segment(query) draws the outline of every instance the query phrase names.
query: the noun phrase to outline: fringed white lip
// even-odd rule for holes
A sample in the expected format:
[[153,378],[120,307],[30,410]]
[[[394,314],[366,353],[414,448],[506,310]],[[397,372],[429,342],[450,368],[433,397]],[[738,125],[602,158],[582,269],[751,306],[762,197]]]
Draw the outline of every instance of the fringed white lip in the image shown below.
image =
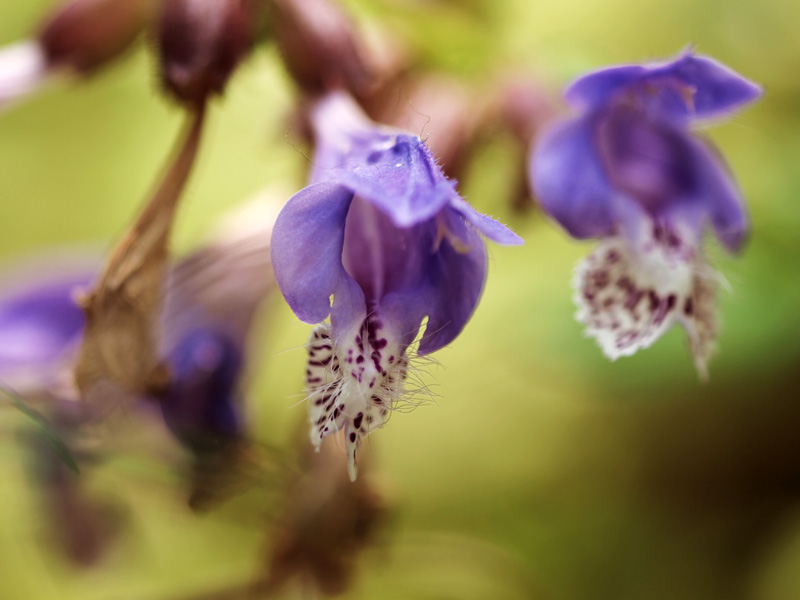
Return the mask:
[[612,360],[631,355],[651,345],[676,323],[680,323],[687,332],[696,367],[702,379],[707,377],[707,362],[713,352],[717,331],[717,324],[715,303],[719,277],[707,263],[698,249],[682,243],[672,236],[667,242],[656,237],[633,249],[625,238],[615,237],[602,241],[594,251],[577,266],[574,279],[574,300],[578,308],[575,319],[586,326],[585,335],[595,339],[606,356]]
[[42,84],[48,73],[45,57],[38,43],[34,41],[24,41],[0,49],[0,110],[15,100],[33,92]]
[[390,344],[376,334],[380,332],[380,322],[368,316],[357,332],[343,335],[337,346],[332,339],[330,325],[321,323],[313,331],[307,346],[309,355],[306,377],[309,407],[310,438],[317,451],[324,438],[344,429],[349,475],[352,482],[357,478],[357,453],[361,440],[384,424],[392,408],[403,393],[403,384],[407,370],[407,359],[404,352],[390,349]]

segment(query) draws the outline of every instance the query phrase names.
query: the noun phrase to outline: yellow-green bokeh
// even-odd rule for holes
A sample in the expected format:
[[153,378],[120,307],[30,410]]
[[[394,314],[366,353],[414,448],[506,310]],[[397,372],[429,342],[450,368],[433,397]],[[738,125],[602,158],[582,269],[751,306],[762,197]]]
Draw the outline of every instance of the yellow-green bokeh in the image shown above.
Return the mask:
[[[528,242],[521,248],[491,247],[489,278],[480,307],[460,338],[436,355],[442,366],[422,376],[438,395],[436,403],[394,418],[368,442],[398,511],[387,548],[366,555],[352,597],[376,599],[604,598],[615,599],[792,599],[800,597],[800,419],[797,367],[800,363],[800,168],[800,45],[795,35],[800,6],[787,0],[558,0],[466,0],[459,2],[360,0],[348,3],[365,22],[384,23],[419,46],[432,65],[478,79],[499,68],[528,74],[553,93],[580,72],[612,63],[669,57],[690,43],[766,87],[762,102],[709,131],[734,170],[752,213],[752,240],[739,258],[711,250],[732,288],[720,303],[723,328],[707,385],[697,381],[681,330],[674,330],[645,353],[610,364],[574,321],[570,282],[573,265],[592,245],[573,241],[538,213],[515,214],[507,204],[503,140],[482,151],[462,189],[474,206],[510,224]],[[11,261],[28,253],[89,242],[108,249],[152,188],[180,128],[182,114],[157,94],[154,62],[145,42],[118,64],[82,83],[56,82],[31,99],[0,114],[0,259]],[[237,584],[258,567],[263,539],[258,515],[232,507],[198,518],[183,505],[177,476],[160,468],[156,457],[109,461],[88,484],[116,495],[126,505],[129,531],[96,569],[73,570],[47,552],[48,538],[15,431],[25,418],[4,410],[0,414],[0,599],[186,599]],[[175,247],[188,250],[229,209],[265,187],[299,189],[308,161],[285,122],[294,95],[273,49],[261,47],[233,79],[225,98],[213,106],[198,165],[180,210]],[[272,315],[259,331],[247,412],[257,436],[274,444],[288,443],[302,414],[303,344],[309,331],[276,296],[271,303]],[[0,4],[0,45],[26,37],[50,1],[28,0]]]

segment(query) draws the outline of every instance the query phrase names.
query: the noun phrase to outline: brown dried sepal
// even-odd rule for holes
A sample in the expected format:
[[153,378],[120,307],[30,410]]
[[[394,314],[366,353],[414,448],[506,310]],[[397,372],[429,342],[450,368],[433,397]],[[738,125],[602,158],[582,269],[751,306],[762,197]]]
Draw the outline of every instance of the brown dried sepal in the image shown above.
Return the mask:
[[161,316],[168,254],[168,241],[178,202],[197,152],[204,113],[202,109],[192,115],[189,131],[179,153],[160,186],[144,210],[114,249],[95,287],[81,300],[86,316],[86,327],[75,370],[75,381],[83,399],[103,401],[106,395],[120,391],[131,393],[147,393],[162,389],[168,382],[168,370],[160,363],[158,324]]

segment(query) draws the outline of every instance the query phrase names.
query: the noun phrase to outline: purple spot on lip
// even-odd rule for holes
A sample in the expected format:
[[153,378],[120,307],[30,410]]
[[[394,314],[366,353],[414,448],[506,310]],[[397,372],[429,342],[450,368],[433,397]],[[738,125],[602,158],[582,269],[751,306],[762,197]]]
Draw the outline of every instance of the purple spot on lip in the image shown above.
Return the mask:
[[625,303],[624,307],[629,310],[633,310],[637,305],[641,299],[643,295],[642,291],[636,290],[630,292],[628,298]]
[[655,310],[658,306],[660,302],[659,298],[655,291],[651,290],[646,293],[648,293],[648,297],[650,304],[650,309],[651,311]]

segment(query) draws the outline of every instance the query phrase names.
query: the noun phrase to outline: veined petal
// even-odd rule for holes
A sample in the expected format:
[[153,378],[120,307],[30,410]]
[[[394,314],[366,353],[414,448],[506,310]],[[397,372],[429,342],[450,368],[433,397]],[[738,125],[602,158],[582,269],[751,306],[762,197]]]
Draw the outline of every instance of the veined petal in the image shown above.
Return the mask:
[[291,197],[277,218],[272,235],[271,255],[276,281],[290,307],[299,318],[308,323],[322,322],[331,312],[330,298],[346,275],[342,263],[342,250],[344,242],[345,221],[353,196],[350,189],[334,182],[322,182],[308,187]]
[[610,185],[601,163],[595,140],[596,116],[588,116],[563,122],[544,133],[532,156],[529,172],[537,200],[544,210],[564,227],[571,236],[579,239],[609,235],[614,231],[612,204],[616,193]]

